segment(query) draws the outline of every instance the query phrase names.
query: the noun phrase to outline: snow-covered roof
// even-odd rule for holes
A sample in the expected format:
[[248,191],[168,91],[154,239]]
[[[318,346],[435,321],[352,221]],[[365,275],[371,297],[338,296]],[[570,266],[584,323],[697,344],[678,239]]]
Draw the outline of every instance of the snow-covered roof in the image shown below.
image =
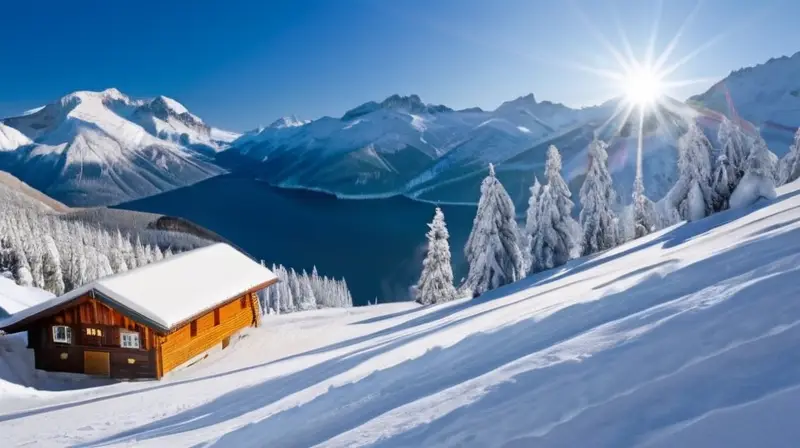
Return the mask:
[[227,244],[219,243],[176,255],[160,261],[126,272],[102,278],[55,298],[23,310],[0,321],[0,330],[9,328],[22,321],[94,291],[98,298],[128,314],[133,318],[162,331],[167,331],[175,326],[234,298],[246,291],[265,286],[277,280],[277,275]]

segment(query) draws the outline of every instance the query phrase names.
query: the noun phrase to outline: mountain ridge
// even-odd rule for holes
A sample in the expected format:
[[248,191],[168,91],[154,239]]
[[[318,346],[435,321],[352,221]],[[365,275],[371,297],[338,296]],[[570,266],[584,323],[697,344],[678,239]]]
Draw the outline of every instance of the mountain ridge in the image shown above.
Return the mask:
[[231,140],[238,135],[212,128],[178,102],[163,95],[150,99],[132,99],[113,87],[102,91],[76,91],[24,115],[2,119],[1,130],[12,129],[26,137],[4,145],[0,154],[0,167],[46,194],[73,206],[108,205],[154,194],[187,185],[224,172],[213,161],[214,155],[229,144],[217,138]]

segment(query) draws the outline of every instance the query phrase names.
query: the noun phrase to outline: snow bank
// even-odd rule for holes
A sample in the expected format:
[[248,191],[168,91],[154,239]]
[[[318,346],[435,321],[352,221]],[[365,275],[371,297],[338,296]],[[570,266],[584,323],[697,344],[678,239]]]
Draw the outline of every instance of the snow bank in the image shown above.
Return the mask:
[[[14,335],[0,335],[0,398],[5,396],[36,393],[26,388],[31,384],[35,375],[32,354],[26,347],[27,339],[25,334],[18,334]],[[46,301],[52,298],[53,294],[37,288],[18,286],[10,279],[0,275],[0,318]]]
[[742,208],[753,204],[760,199],[773,199],[777,196],[773,180],[764,178],[760,176],[756,176],[751,173],[746,173],[732,194],[729,203],[730,209]]

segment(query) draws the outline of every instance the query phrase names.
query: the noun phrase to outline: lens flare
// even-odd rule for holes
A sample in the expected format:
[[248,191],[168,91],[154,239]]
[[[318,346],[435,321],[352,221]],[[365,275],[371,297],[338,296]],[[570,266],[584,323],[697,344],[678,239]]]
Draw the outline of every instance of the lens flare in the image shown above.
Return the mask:
[[623,87],[627,101],[639,107],[649,106],[655,103],[663,93],[663,85],[660,77],[650,69],[646,68],[642,68],[631,71],[626,75]]

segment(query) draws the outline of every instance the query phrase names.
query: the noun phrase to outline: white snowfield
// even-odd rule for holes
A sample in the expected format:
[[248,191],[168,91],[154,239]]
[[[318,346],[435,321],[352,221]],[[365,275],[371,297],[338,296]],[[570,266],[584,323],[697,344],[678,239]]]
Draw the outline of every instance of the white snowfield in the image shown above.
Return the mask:
[[6,446],[163,446],[345,447],[356,446],[421,447],[455,446],[500,447],[626,447],[630,446],[703,447],[796,446],[800,435],[800,349],[800,182],[780,188],[776,199],[667,229],[596,256],[574,260],[563,269],[543,273],[476,298],[428,308],[406,303],[265,317],[262,328],[250,330],[231,346],[159,381],[121,383],[77,390],[56,391],[15,387],[0,397],[0,433]]

